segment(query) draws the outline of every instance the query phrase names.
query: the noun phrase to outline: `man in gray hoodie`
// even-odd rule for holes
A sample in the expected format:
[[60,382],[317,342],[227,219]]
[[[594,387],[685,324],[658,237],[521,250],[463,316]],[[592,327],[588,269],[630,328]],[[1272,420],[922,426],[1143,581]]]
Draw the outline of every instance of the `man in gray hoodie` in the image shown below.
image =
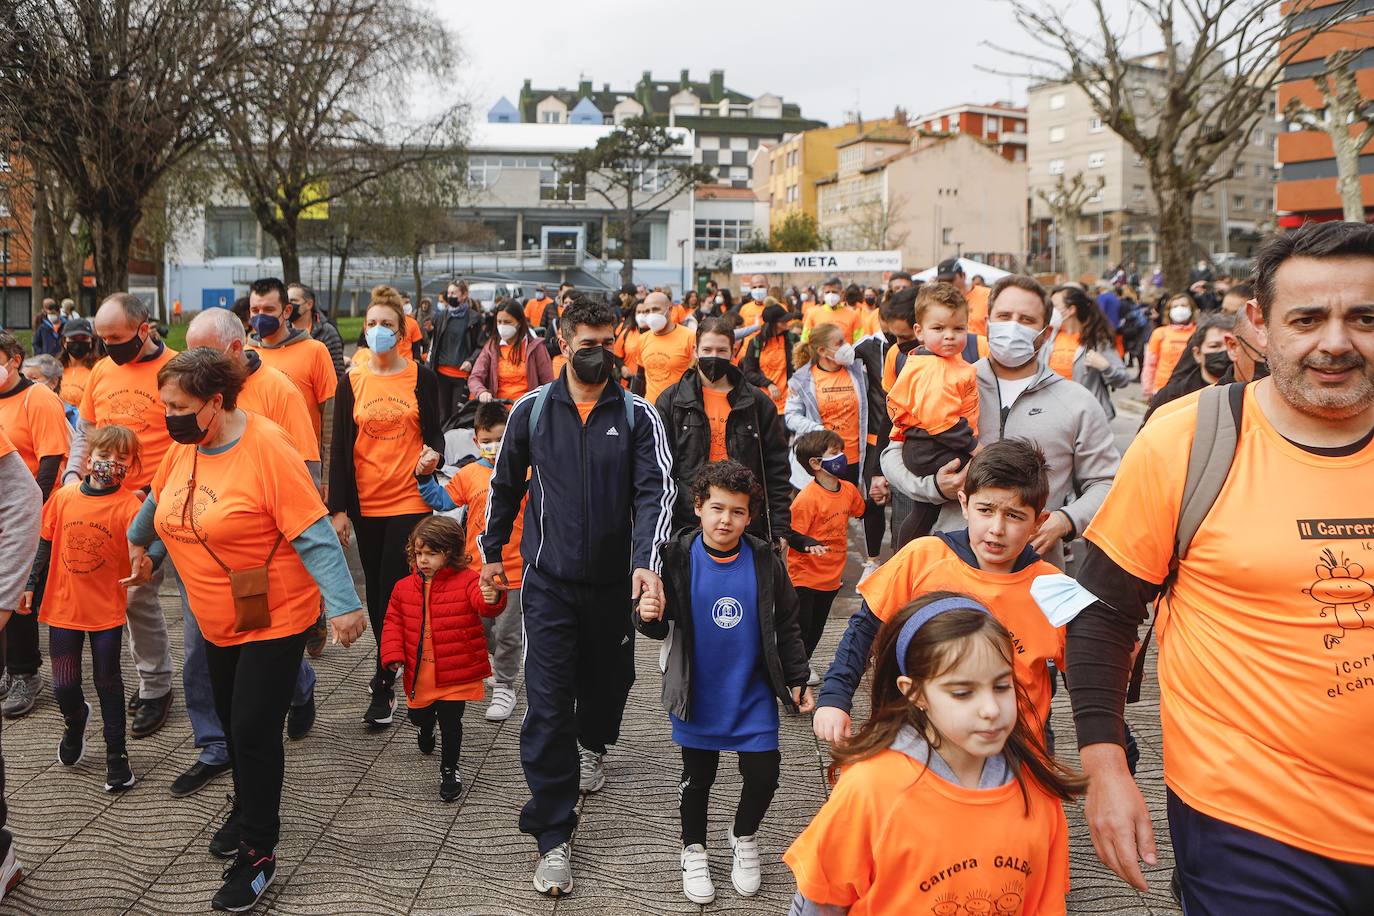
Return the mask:
[[[988,356],[975,364],[980,397],[978,439],[984,444],[1012,437],[1028,439],[1041,449],[1048,463],[1050,478],[1049,516],[1030,543],[1045,560],[1063,568],[1063,544],[1081,535],[1100,507],[1117,472],[1120,456],[1103,410],[1091,392],[1047,368],[1037,356],[1050,338],[1051,304],[1046,290],[1033,278],[1013,274],[998,281],[989,295]],[[965,471],[954,460],[932,476],[916,476],[907,470],[902,460],[900,443],[892,443],[884,451],[880,464],[890,486],[914,499],[943,506],[934,530],[941,531],[964,527],[957,496],[963,485]]]

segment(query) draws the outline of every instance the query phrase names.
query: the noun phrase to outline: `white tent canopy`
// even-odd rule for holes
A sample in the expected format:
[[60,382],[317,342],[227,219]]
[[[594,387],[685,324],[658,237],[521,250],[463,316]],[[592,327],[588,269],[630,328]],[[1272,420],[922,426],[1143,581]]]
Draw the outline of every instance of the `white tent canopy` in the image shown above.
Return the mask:
[[[958,260],[967,281],[976,276],[982,276],[985,282],[991,285],[1003,277],[1010,275],[1010,272],[970,259],[961,257]],[[926,282],[936,279],[937,267],[932,267],[914,275],[912,279]]]

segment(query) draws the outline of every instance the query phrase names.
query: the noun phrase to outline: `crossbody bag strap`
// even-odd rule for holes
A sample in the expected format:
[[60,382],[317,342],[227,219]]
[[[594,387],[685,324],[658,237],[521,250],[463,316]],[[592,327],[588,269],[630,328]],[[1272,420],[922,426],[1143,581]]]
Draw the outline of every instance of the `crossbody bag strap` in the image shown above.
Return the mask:
[[[190,529],[198,542],[227,575],[232,575],[234,571],[215,553],[195,525],[194,512],[194,495],[196,491],[196,472],[198,464],[199,447],[196,447],[193,456],[193,464],[182,511],[182,525]],[[263,566],[269,566],[285,536],[279,529],[276,538]]]

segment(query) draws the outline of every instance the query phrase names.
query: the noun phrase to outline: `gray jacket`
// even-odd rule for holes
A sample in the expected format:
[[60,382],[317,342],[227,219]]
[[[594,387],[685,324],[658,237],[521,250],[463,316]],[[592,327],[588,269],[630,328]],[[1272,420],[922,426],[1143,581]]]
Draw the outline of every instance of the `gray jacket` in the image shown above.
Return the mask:
[[[1029,387],[1010,405],[1002,405],[997,380],[986,357],[975,365],[980,396],[979,439],[983,444],[1014,437],[1030,439],[1043,451],[1049,467],[1050,494],[1046,510],[1063,510],[1074,526],[1069,539],[1081,536],[1102,504],[1121,462],[1109,424],[1096,398],[1087,389],[1042,366]],[[881,468],[889,483],[912,499],[943,506],[934,530],[945,531],[965,526],[957,503],[940,492],[933,476],[918,477],[907,470],[902,462],[900,442],[889,446],[881,456]],[[1063,569],[1062,546],[1058,545],[1043,558]]]
[[[1110,395],[1111,390],[1125,387],[1131,380],[1131,375],[1113,346],[1105,344],[1096,349],[1110,363],[1105,370],[1098,370],[1087,366],[1084,359],[1088,349],[1080,345],[1075,353],[1072,368],[1072,380],[1083,386],[1096,397],[1109,420],[1115,417],[1116,411]],[[1053,338],[1041,348],[1044,353],[1052,352]]]
[[[816,395],[811,362],[798,368],[788,383],[788,393],[784,413],[784,423],[793,434],[798,435],[827,428],[822,423]],[[855,388],[859,411],[859,468],[864,468],[867,445],[868,420],[867,381],[863,365],[857,360],[847,367]]]

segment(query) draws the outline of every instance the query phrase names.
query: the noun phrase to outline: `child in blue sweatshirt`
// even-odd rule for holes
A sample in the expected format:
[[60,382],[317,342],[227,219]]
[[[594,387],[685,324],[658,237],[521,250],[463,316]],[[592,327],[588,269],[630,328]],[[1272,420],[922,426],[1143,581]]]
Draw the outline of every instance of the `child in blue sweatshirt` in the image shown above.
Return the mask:
[[807,684],[809,668],[799,625],[798,600],[783,564],[767,543],[745,532],[762,501],[763,491],[749,469],[731,459],[705,465],[690,491],[701,527],[681,532],[663,548],[664,605],[649,597],[640,600],[635,623],[647,637],[668,640],[663,679],[663,702],[672,723],[673,740],[681,746],[684,766],[680,789],[683,889],[689,900],[702,905],[715,899],[705,847],[708,800],[722,751],[736,751],[744,784],[729,841],[733,851],[732,884],[741,896],[753,896],[760,886],[761,874],[756,832],[777,788],[780,767],[778,701],[791,712],[809,712],[815,707]]

